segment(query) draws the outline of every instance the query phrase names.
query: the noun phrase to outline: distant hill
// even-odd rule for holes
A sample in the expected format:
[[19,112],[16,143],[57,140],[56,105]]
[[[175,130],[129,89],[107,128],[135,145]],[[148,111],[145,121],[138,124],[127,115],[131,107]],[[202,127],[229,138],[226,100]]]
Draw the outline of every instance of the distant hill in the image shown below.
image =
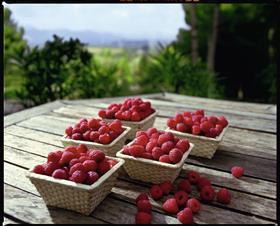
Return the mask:
[[160,40],[138,39],[140,40],[134,39],[130,39],[119,36],[114,34],[106,33],[102,33],[84,30],[84,31],[59,30],[42,30],[29,27],[25,27],[25,37],[31,46],[37,45],[41,46],[48,40],[52,39],[53,33],[66,39],[73,38],[77,38],[83,42],[90,46],[96,46],[115,47],[138,48],[144,48],[154,46],[158,42],[165,44],[170,42],[172,40]]

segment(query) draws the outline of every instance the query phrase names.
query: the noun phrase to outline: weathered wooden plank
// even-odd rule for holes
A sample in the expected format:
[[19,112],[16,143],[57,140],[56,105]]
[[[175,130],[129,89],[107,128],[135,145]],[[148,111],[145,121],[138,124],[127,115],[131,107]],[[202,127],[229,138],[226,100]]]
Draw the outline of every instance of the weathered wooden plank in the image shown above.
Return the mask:
[[19,224],[19,223],[11,219],[4,216],[3,226],[13,224]]
[[42,114],[50,111],[53,109],[59,108],[60,107],[64,105],[59,101],[55,101],[53,102],[47,103],[42,105],[31,108],[18,112],[14,113],[4,117],[4,127],[11,125],[26,119],[33,117],[37,115],[41,115]]
[[197,97],[182,95],[165,92],[163,98],[159,98],[161,99],[178,103],[189,104],[195,104],[198,106],[208,106],[214,108],[229,109],[248,112],[253,112],[267,114],[276,114],[276,105],[268,104],[252,103],[246,102],[232,101],[216,99]]
[[89,216],[84,216],[80,214],[74,212],[52,207],[48,207],[44,204],[43,200],[39,197],[29,193],[13,187],[7,184],[4,184],[4,201],[5,199],[4,211],[5,213],[25,221],[32,224],[71,224],[75,223],[80,224],[104,224],[105,222]]
[[[208,177],[215,185],[227,187],[231,189],[240,191],[261,196],[276,199],[276,183],[248,177],[244,176],[238,180],[233,178],[231,174],[226,172],[223,172],[201,166],[199,166],[188,164],[184,164],[183,169],[180,175],[184,177],[189,170],[194,170]],[[4,160],[17,165],[27,168],[33,168],[36,164],[45,162],[46,156],[43,152],[40,156],[36,155],[12,148],[4,146]],[[28,143],[29,145],[34,147],[36,145],[33,143]],[[38,150],[42,150],[39,147]]]

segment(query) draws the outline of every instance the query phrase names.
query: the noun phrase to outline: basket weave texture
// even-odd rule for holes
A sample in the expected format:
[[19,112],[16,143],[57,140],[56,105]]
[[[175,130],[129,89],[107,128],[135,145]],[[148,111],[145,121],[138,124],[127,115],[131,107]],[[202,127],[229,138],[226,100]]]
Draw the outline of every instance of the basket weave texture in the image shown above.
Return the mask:
[[119,168],[124,164],[124,160],[116,158],[108,157],[109,159],[113,159],[119,162],[115,165],[97,181],[94,184],[90,185],[79,184],[71,181],[60,179],[56,179],[52,177],[44,175],[37,174],[29,170],[26,176],[27,176],[34,185],[42,197],[46,205],[63,208],[66,209],[81,213],[81,214],[88,215],[100,204],[111,191],[117,179]]
[[71,145],[77,146],[80,144],[84,144],[90,149],[98,149],[104,152],[106,154],[104,155],[115,157],[117,151],[121,149],[125,143],[125,142],[128,138],[127,137],[129,134],[131,130],[131,128],[124,126],[121,127],[125,129],[121,135],[119,136],[109,144],[106,145],[94,142],[77,140],[70,139],[66,138],[66,135],[64,135],[61,139],[61,141],[64,147]]
[[[155,109],[155,111],[154,113],[150,115],[146,118],[141,121],[137,122],[131,121],[127,121],[121,120],[122,124],[123,125],[131,128],[131,130],[126,138],[131,140],[135,138],[136,134],[137,131],[142,130],[146,130],[151,127],[153,127],[154,121],[155,123],[156,116],[158,113]],[[109,122],[111,122],[115,119],[109,119],[103,118],[104,121]]]
[[189,140],[189,142],[193,143],[195,146],[192,151],[190,155],[212,159],[225,133],[229,126],[228,124],[223,130],[221,134],[216,138],[211,138],[203,136],[193,135],[188,133],[184,133],[168,128],[165,131],[171,132],[176,136],[180,138],[185,138]]
[[190,147],[188,151],[184,153],[184,154],[180,162],[176,164],[170,164],[157,161],[143,158],[136,158],[130,155],[122,154],[123,149],[117,152],[116,156],[125,160],[124,168],[130,178],[146,182],[157,184],[161,183],[167,180],[171,180],[171,183],[177,178],[181,170],[186,159],[192,150],[194,146],[191,142]]

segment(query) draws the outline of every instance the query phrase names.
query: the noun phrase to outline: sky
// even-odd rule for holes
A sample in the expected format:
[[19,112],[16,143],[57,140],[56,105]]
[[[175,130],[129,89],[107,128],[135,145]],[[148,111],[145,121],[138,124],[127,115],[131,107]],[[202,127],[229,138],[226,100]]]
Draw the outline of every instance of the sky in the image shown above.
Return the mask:
[[48,30],[65,29],[75,31],[79,31],[84,30],[114,34],[119,35],[125,38],[144,38],[153,40],[166,39],[170,39],[174,40],[178,32],[179,28],[188,28],[184,20],[184,13],[181,4],[4,4],[4,7],[11,9],[13,19],[21,26],[44,30]]

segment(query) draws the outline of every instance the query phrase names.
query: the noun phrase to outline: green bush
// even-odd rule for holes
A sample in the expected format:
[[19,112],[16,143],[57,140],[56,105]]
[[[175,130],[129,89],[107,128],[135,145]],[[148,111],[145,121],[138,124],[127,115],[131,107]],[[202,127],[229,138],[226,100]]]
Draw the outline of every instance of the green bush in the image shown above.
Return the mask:
[[152,92],[165,91],[172,92],[189,95],[205,97],[221,97],[223,92],[222,88],[218,89],[218,85],[215,74],[206,70],[206,66],[200,62],[194,65],[192,64],[190,59],[181,53],[175,50],[175,48],[171,45],[166,47],[160,46],[159,53],[151,56],[146,56],[141,60],[140,65],[142,72],[142,76],[139,76],[141,86],[144,92]]

